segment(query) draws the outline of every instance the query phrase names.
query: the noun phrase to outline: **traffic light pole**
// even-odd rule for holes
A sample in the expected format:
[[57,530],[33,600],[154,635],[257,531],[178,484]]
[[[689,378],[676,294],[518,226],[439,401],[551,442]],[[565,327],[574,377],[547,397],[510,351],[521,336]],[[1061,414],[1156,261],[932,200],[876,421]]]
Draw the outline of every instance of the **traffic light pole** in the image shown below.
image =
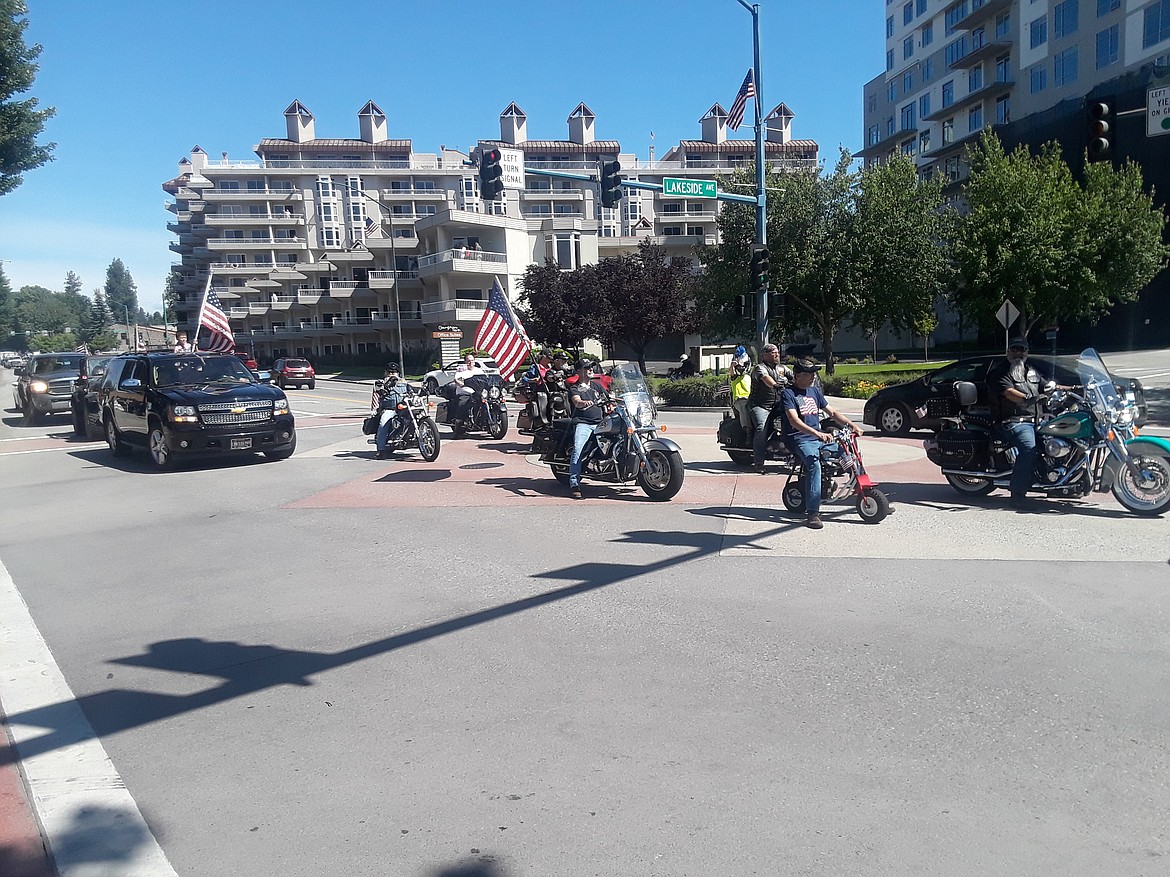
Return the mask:
[[[754,200],[756,207],[756,245],[766,248],[766,206],[764,130],[760,52],[759,4],[750,5],[744,0],[737,0],[753,17],[753,56],[756,155],[756,175],[757,191]],[[767,276],[756,292],[756,335],[759,350],[769,341],[768,282]]]

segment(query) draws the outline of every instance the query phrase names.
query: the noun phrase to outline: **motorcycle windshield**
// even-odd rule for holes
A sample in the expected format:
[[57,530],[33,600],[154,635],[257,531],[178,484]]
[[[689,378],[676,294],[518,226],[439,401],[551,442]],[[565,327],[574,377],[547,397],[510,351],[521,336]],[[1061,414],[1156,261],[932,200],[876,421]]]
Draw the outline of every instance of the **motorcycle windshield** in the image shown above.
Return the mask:
[[1117,408],[1120,402],[1116,389],[1115,382],[1095,349],[1087,348],[1078,357],[1078,375],[1086,397],[1094,411],[1099,415]]
[[609,392],[621,402],[632,422],[639,427],[652,427],[656,419],[656,408],[643,375],[637,364],[629,363],[614,367],[610,374],[611,382]]

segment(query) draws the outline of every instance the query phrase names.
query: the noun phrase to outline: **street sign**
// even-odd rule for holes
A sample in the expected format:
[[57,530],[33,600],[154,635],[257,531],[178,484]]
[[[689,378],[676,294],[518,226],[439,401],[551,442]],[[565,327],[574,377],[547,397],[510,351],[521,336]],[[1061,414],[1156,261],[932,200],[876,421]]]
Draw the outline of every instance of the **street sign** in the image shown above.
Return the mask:
[[1161,87],[1149,89],[1147,93],[1147,136],[1170,134],[1170,85]]
[[1006,300],[997,311],[996,316],[999,322],[1007,329],[1015,322],[1020,313],[1014,304],[1010,300]]
[[454,329],[441,329],[432,331],[432,338],[438,340],[462,340],[463,334],[461,329],[456,328]]
[[717,185],[715,181],[687,179],[683,178],[663,178],[663,194],[680,196],[704,198],[717,198]]
[[518,149],[499,147],[501,155],[500,165],[502,172],[502,178],[505,188],[524,189],[524,154],[522,150]]

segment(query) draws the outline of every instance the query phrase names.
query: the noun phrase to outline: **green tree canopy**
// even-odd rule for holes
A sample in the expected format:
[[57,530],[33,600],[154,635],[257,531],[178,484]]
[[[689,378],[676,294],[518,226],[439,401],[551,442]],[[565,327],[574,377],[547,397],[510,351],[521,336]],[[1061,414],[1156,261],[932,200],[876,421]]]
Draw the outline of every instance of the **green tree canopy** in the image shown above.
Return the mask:
[[603,328],[599,320],[604,311],[604,295],[590,274],[592,266],[570,272],[562,271],[553,260],[547,259],[543,265],[531,264],[525,273],[520,296],[519,314],[530,337],[545,344],[579,348],[587,337],[600,337]]
[[39,167],[51,159],[55,143],[41,145],[36,142],[47,120],[55,114],[54,108],[38,109],[38,101],[34,98],[15,100],[15,96],[22,94],[32,87],[38,68],[36,61],[42,49],[39,45],[25,46],[24,33],[27,26],[27,8],[22,0],[0,0],[0,196],[12,191],[23,182],[22,172]]
[[116,258],[108,265],[104,290],[105,297],[116,321],[121,321],[127,318],[132,321],[138,316],[139,309],[137,288],[132,277],[120,258]]

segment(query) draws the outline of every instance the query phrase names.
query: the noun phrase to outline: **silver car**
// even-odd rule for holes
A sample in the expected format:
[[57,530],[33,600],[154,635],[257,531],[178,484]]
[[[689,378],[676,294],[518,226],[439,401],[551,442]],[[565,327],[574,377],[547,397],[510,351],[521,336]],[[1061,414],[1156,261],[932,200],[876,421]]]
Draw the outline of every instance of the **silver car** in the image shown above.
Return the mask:
[[[441,368],[426,373],[423,378],[423,388],[426,393],[433,395],[437,394],[440,390],[454,380],[455,372],[464,363],[462,358],[446,365]],[[477,358],[476,363],[487,375],[500,375],[497,362],[490,358]]]

